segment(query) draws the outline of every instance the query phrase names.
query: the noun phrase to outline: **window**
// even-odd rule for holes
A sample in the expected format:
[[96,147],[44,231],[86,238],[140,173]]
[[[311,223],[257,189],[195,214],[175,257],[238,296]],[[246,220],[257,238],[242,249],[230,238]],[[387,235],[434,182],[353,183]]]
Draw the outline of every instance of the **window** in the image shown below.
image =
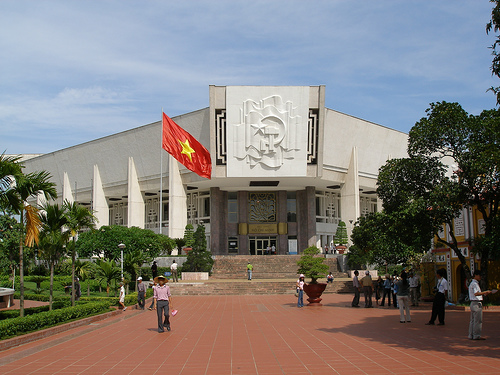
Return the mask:
[[228,195],[228,222],[231,223],[237,223],[238,221],[238,206],[237,193],[235,192],[229,192]]
[[297,220],[296,215],[297,217],[296,206],[296,192],[287,192],[287,221],[290,222],[296,222]]

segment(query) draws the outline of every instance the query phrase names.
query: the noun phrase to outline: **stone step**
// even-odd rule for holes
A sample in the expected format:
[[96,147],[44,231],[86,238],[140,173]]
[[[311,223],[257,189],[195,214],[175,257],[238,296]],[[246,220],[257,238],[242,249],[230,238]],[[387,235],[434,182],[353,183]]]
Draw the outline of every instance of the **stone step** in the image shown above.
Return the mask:
[[[237,279],[245,277],[248,261],[254,266],[252,279],[288,279],[297,277],[297,261],[300,259],[300,255],[280,255],[258,256],[243,256],[215,256],[212,276],[218,279]],[[341,278],[348,276],[339,270],[337,258],[325,258],[325,262],[328,266],[335,278]]]
[[[257,281],[259,280],[243,281],[218,282],[213,280],[208,282],[194,282],[190,283],[186,282],[173,283],[169,283],[173,295],[253,295],[276,294],[294,294],[296,290],[294,281]],[[348,280],[334,280],[334,282],[327,285],[324,293],[352,293],[352,281]]]

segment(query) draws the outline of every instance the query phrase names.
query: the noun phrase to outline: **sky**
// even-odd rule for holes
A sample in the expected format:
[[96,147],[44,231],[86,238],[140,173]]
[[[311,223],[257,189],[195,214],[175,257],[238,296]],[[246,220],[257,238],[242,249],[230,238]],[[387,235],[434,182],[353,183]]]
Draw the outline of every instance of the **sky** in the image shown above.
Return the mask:
[[209,107],[209,85],[227,86],[251,85],[326,86],[326,107],[406,133],[424,114],[430,103],[440,101],[459,102],[468,113],[477,114],[496,105],[495,95],[486,89],[500,84],[490,71],[493,35],[486,35],[485,27],[490,18],[493,4],[486,0],[257,0],[251,1],[229,0],[136,0],[39,1],[0,0],[0,153],[15,154],[47,153],[161,120],[161,110],[171,117]]

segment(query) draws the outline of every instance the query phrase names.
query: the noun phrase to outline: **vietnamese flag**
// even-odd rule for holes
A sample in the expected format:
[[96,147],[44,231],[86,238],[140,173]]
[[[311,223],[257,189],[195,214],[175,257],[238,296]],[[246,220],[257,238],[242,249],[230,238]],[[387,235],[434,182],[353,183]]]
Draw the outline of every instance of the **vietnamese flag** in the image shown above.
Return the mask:
[[201,176],[210,179],[211,177],[211,170],[212,166],[210,154],[207,149],[192,136],[188,132],[183,129],[164,113],[163,112],[162,127],[163,125],[162,148],[166,151],[187,168]]

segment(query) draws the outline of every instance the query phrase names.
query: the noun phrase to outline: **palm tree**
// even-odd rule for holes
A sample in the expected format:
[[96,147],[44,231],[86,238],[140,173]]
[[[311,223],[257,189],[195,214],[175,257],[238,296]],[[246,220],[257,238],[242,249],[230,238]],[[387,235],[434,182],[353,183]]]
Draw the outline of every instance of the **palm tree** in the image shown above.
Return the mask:
[[143,264],[151,261],[152,259],[151,257],[137,249],[127,252],[124,256],[124,269],[132,275],[134,276],[135,282],[135,289],[137,292],[137,277],[140,276],[140,270]]
[[96,271],[96,275],[99,281],[99,282],[104,281],[106,282],[106,286],[107,296],[109,297],[110,286],[113,281],[121,280],[121,271],[120,269],[113,260],[105,261],[107,260],[98,260],[96,264],[97,266]]
[[[68,221],[66,215],[66,209],[56,204],[45,204],[42,208],[43,210],[40,214],[40,220],[42,224],[42,230],[38,246],[40,250],[40,256],[49,263],[50,269],[50,284],[49,309],[52,310],[53,290],[54,267],[62,258],[65,254],[66,250],[66,244],[68,243],[70,235],[70,231],[66,229]],[[72,296],[74,296],[74,289],[72,289]]]
[[[66,214],[67,222],[66,226],[70,231],[71,236],[73,239],[72,244],[67,248],[70,250],[72,263],[72,290],[75,290],[75,260],[76,256],[75,245],[77,238],[78,232],[86,228],[93,229],[96,218],[89,209],[75,202],[70,202],[66,200],[63,205],[66,210]],[[75,296],[72,292],[71,301],[73,307],[75,304]]]
[[50,174],[45,170],[40,172],[34,172],[27,174],[20,173],[15,175],[16,183],[15,187],[2,196],[2,205],[5,210],[19,215],[21,226],[21,234],[19,244],[20,291],[20,316],[24,317],[24,246],[32,247],[34,243],[38,243],[40,220],[37,207],[28,203],[27,200],[34,198],[39,194],[43,194],[46,199],[55,199],[57,196],[54,183],[50,182]]

